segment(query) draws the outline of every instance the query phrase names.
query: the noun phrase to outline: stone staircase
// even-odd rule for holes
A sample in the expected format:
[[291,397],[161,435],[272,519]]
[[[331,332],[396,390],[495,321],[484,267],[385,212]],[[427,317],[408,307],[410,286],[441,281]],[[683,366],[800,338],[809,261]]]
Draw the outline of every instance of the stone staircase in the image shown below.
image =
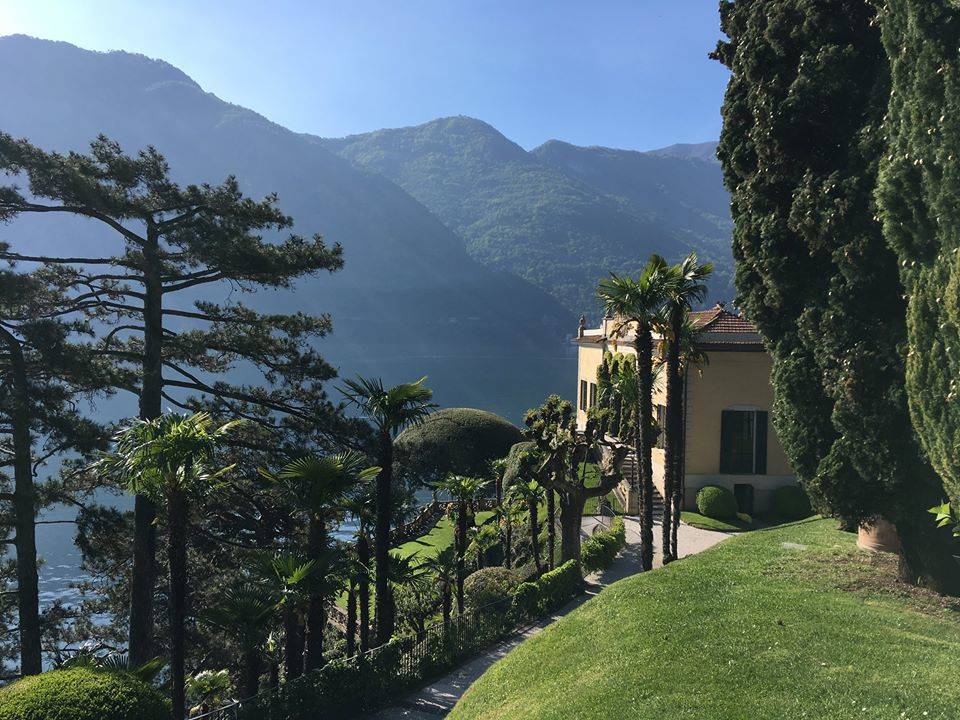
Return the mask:
[[[628,514],[637,514],[639,510],[640,483],[635,453],[630,452],[623,461],[622,470],[624,482],[628,487],[628,494],[618,490],[621,502],[623,502],[625,495],[632,501],[625,505]],[[653,489],[654,521],[661,522],[663,518],[664,500],[655,485]]]

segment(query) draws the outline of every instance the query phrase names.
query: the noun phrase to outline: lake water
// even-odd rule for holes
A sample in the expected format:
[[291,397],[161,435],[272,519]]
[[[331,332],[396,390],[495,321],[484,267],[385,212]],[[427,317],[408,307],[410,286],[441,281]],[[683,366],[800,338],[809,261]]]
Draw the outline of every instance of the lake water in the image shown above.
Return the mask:
[[[553,393],[572,398],[576,388],[576,359],[574,354],[558,354],[554,356],[516,358],[498,357],[474,358],[423,357],[411,358],[367,358],[357,364],[355,372],[380,375],[388,383],[414,380],[427,374],[427,385],[434,389],[436,402],[443,407],[475,407],[497,413],[520,425],[525,411],[540,404],[548,395]],[[73,585],[83,579],[80,551],[74,544],[75,525],[71,523],[39,525],[37,531],[38,553],[43,561],[40,571],[40,600],[43,608],[59,599],[68,604],[78,602],[80,595]],[[47,511],[41,519],[63,521],[74,518],[74,509],[60,506]],[[110,499],[114,502],[133,504],[130,499]]]

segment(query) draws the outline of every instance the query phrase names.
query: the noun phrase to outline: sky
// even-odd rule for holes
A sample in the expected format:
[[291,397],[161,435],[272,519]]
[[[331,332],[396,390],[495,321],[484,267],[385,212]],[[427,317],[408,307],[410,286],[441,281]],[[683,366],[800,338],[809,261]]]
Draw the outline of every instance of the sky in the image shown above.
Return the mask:
[[422,123],[438,117],[461,114],[481,118],[527,149],[553,138],[581,145],[597,145],[644,150],[681,142],[698,142],[717,139],[727,71],[707,56],[720,36],[716,0],[302,0],[0,0],[0,34],[22,33],[102,51],[124,50],[166,60],[222,99],[247,107],[293,130],[329,137]]

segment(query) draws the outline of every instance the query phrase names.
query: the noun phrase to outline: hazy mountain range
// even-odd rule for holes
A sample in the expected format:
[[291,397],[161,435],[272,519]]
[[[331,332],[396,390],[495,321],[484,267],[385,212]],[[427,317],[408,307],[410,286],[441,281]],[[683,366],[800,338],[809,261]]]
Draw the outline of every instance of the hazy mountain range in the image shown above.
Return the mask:
[[[341,272],[303,282],[293,292],[261,293],[255,305],[332,313],[335,330],[319,349],[345,373],[377,373],[393,381],[429,374],[440,404],[484,406],[514,418],[549,392],[573,393],[574,367],[568,343],[580,312],[594,313],[596,280],[611,270],[633,272],[655,250],[672,259],[692,248],[719,264],[714,296],[730,297],[729,208],[711,145],[677,146],[649,153],[577,147],[552,140],[529,153],[481,121],[460,117],[440,119],[417,127],[382,131],[335,140],[291,132],[252,111],[221,100],[168,63],[125,52],[96,53],[63,43],[12,35],[0,38],[0,128],[49,149],[83,151],[99,132],[118,140],[130,153],[151,144],[167,156],[177,180],[217,182],[235,173],[245,192],[255,196],[277,191],[282,209],[296,219],[298,233],[319,233],[344,245],[346,266]],[[66,242],[74,253],[113,241],[87,222],[32,217],[0,228],[1,238],[30,251],[61,249]]]

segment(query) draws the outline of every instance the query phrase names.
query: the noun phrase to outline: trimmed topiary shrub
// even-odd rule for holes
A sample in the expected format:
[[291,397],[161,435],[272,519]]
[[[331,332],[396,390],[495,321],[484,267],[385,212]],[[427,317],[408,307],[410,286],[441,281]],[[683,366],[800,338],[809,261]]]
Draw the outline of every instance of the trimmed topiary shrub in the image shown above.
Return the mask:
[[787,520],[797,520],[809,517],[812,513],[811,503],[803,488],[798,485],[778,487],[772,493],[771,509],[774,516]]
[[84,667],[52,671],[19,680],[0,690],[0,720],[168,720],[170,711],[161,692],[127,673]]
[[697,493],[696,502],[698,510],[704,516],[718,520],[733,521],[737,520],[738,507],[735,497],[729,489],[717,486],[705,486]]
[[593,572],[609,567],[626,543],[625,527],[622,519],[618,517],[614,519],[609,529],[595,533],[581,544],[581,564],[586,571]]
[[488,474],[489,464],[492,460],[504,457],[515,444],[523,440],[522,431],[504,418],[486,411],[469,408],[448,408],[429,414],[421,424],[407,428],[398,437],[395,445],[400,473],[412,481],[427,484],[441,480],[451,474],[482,477]]
[[575,562],[571,560],[551,571],[544,574],[537,581],[521,583],[514,593],[513,602],[514,608],[523,615],[534,616],[557,609],[579,592],[582,588],[582,578]]
[[468,576],[464,582],[465,603],[468,608],[475,611],[479,609],[490,611],[505,610],[519,583],[519,578],[513,571],[502,567],[491,567],[478,570]]

